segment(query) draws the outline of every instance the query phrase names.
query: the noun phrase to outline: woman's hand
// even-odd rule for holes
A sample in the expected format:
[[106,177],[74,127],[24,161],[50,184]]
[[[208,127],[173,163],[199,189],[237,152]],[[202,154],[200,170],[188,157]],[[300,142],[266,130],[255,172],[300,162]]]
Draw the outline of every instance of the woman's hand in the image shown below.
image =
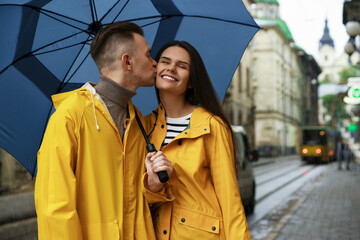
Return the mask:
[[171,163],[163,153],[163,152],[159,151],[157,152],[152,152],[147,154],[145,161],[148,177],[147,185],[149,190],[153,192],[158,192],[163,188],[164,184],[160,182],[158,176],[157,177],[157,172],[164,171],[166,171],[169,177],[173,171],[173,169]]

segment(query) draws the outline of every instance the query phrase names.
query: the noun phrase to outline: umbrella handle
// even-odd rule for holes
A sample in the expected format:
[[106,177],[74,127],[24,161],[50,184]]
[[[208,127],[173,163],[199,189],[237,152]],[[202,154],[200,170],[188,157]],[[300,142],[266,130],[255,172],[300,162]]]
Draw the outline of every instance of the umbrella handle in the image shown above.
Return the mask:
[[[158,177],[161,183],[164,183],[168,181],[169,179],[169,177],[166,171],[159,171],[161,172],[157,172]],[[156,152],[156,148],[155,147],[152,143],[148,143],[146,147],[149,153],[150,152]]]
[[[135,111],[135,117],[138,123],[138,125],[147,144],[146,148],[148,151],[149,152],[157,152],[157,151],[154,145],[151,143],[150,142],[146,133],[139,118],[136,109]],[[169,179],[169,177],[166,171],[159,171],[161,172],[157,172],[158,177],[160,182],[163,183],[167,182]]]

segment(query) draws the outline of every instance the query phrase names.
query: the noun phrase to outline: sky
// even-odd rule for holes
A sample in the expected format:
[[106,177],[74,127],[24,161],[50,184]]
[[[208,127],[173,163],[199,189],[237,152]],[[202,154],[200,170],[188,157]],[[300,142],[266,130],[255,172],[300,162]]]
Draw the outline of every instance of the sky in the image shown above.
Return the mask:
[[292,34],[295,41],[295,44],[304,49],[309,54],[314,56],[317,61],[318,58],[319,41],[323,35],[325,24],[325,18],[328,18],[328,26],[330,31],[330,35],[334,41],[334,44],[336,52],[336,56],[340,56],[344,51],[344,47],[349,38],[346,32],[345,27],[342,23],[343,4],[344,0],[278,0],[279,4],[280,18],[286,22]]

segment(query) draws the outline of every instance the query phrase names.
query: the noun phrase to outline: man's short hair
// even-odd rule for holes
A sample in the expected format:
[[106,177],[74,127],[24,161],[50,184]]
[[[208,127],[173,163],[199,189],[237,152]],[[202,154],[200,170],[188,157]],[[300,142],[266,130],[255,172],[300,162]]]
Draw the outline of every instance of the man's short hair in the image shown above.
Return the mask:
[[127,53],[134,55],[136,47],[134,43],[134,39],[133,34],[136,33],[144,37],[144,33],[141,27],[134,23],[125,21],[123,22],[116,22],[109,25],[100,30],[97,34],[93,39],[90,46],[90,53],[97,66],[100,70],[105,67],[111,70],[114,68],[114,64],[117,58],[122,54]]

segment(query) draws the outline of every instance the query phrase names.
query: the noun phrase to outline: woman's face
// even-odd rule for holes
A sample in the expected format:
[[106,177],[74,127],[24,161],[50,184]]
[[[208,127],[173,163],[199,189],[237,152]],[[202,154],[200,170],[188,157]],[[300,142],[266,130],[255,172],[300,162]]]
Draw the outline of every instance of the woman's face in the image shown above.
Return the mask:
[[173,94],[180,95],[185,95],[187,88],[191,87],[189,83],[190,69],[190,56],[188,52],[184,49],[175,45],[164,50],[159,59],[157,67],[156,86],[160,92],[169,92]]

